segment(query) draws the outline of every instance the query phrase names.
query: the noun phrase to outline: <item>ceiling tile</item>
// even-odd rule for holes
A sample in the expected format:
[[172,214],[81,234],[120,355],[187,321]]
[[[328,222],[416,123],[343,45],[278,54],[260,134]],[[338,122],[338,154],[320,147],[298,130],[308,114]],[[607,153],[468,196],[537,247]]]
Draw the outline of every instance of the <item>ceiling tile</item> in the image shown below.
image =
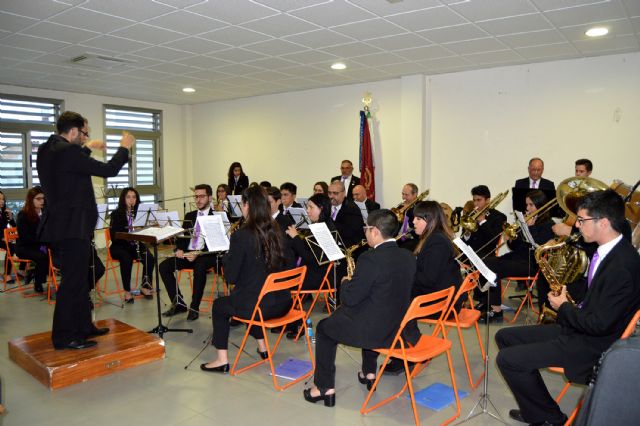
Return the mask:
[[148,1],[114,0],[91,0],[82,4],[81,8],[97,11],[116,16],[140,21],[150,19],[174,10],[173,8],[159,3]]
[[637,17],[640,16],[640,3],[636,0],[621,0],[624,7],[629,16]]
[[73,69],[71,68],[70,63],[66,63],[67,66],[59,65],[46,64],[34,62],[23,62],[14,68],[25,70],[44,73],[53,74],[69,74],[73,73]]
[[319,69],[315,67],[303,65],[298,65],[300,66],[296,66],[284,69],[278,71],[295,77],[305,76],[303,77],[322,74],[326,72],[326,71]]
[[233,24],[238,24],[253,20],[258,19],[277,14],[278,12],[266,7],[247,0],[221,1],[217,0],[199,4],[188,8],[189,11],[213,18],[219,20]]
[[238,48],[231,49],[215,52],[209,55],[210,56],[229,61],[236,62],[244,62],[257,59],[264,58],[266,55],[244,49]]
[[637,37],[630,35],[624,35],[626,36],[621,36],[579,41],[572,42],[583,54],[591,54],[603,51],[609,51],[622,50],[626,51],[631,50],[637,50],[640,48]]
[[356,56],[377,53],[382,51],[382,49],[373,46],[368,43],[358,42],[354,42],[341,45],[328,47],[321,50],[328,53],[339,57],[348,58]]
[[432,44],[431,42],[413,33],[405,33],[407,34],[402,34],[386,37],[368,40],[367,44],[386,50],[393,50],[416,47],[419,47]]
[[265,81],[275,81],[287,79],[290,77],[286,74],[274,71],[263,71],[254,74],[250,74],[249,77]]
[[92,39],[82,43],[82,45],[87,46],[95,47],[121,53],[130,52],[145,48],[149,46],[149,44],[136,41],[129,39],[107,35],[103,35]]
[[26,17],[29,17],[39,19],[46,19],[69,8],[71,6],[48,0],[32,0],[28,1],[22,0],[3,0],[0,4],[0,10]]
[[381,18],[377,18],[371,20],[334,27],[333,30],[345,35],[352,37],[359,40],[364,40],[406,33],[407,31]]
[[489,36],[489,34],[474,24],[468,23],[459,25],[428,30],[417,32],[422,36],[436,43],[445,43],[483,38]]
[[200,79],[208,80],[212,80],[229,77],[232,75],[213,70],[199,70],[201,71],[192,72],[185,75]]
[[232,77],[231,77],[219,80],[219,81],[230,85],[243,86],[253,84],[259,84],[264,83],[260,81],[249,77],[243,76],[234,76]]
[[22,31],[21,33],[64,42],[73,43],[79,43],[100,35],[100,33],[93,32],[49,22],[41,22]]
[[108,33],[121,28],[135,24],[135,21],[120,18],[92,11],[79,8],[72,8],[48,20],[52,22],[102,33]]
[[556,0],[531,0],[533,4],[537,7],[542,11],[548,11],[552,10],[569,8],[578,6],[608,2],[612,0],[564,0],[560,1]]
[[393,15],[416,10],[439,6],[442,4],[437,0],[422,0],[404,1],[391,3],[387,0],[350,0],[351,2],[378,15],[383,16]]
[[226,73],[232,75],[245,75],[257,72],[262,71],[260,68],[244,64],[231,64],[224,66],[215,68],[215,70],[221,72]]
[[518,34],[514,34],[497,37],[500,41],[513,48],[518,47],[525,47],[539,45],[558,43],[566,41],[562,34],[558,30],[552,29],[554,30],[548,30]]
[[236,46],[241,46],[247,44],[271,39],[270,36],[262,34],[249,30],[243,28],[230,26],[228,27],[199,35],[199,37],[218,42]]
[[319,82],[323,83],[334,84],[345,84],[354,83],[355,79],[347,75],[341,74],[329,74],[325,75],[314,76],[309,78],[310,80]]
[[38,20],[30,18],[18,16],[16,15],[3,12],[0,12],[0,29],[7,31],[16,32],[28,27],[38,22]]
[[318,29],[320,27],[289,15],[280,14],[257,20],[243,24],[242,27],[254,30],[275,37],[284,37],[290,35],[306,32]]
[[180,33],[144,24],[138,24],[113,32],[113,35],[136,40],[152,44],[159,44],[177,40],[184,37],[184,35]]
[[341,72],[344,74],[349,76],[360,81],[371,80],[377,80],[389,78],[391,75],[377,68],[362,68],[353,70],[347,69]]
[[33,80],[38,80],[47,76],[47,73],[41,73],[32,71],[4,68],[0,68],[0,80],[5,84],[15,84],[22,85],[26,83],[29,83]]
[[381,66],[377,67],[381,70],[394,76],[412,75],[419,74],[423,74],[426,70],[425,68],[418,64],[414,62],[406,62],[404,63],[394,64]]
[[333,2],[329,2],[310,7],[305,8],[291,12],[291,14],[298,17],[318,25],[325,27],[333,26],[375,18],[375,15],[362,9],[362,8],[352,5],[342,0],[334,0]]
[[476,64],[493,64],[508,63],[515,64],[520,63],[525,61],[517,53],[512,50],[505,50],[501,51],[491,52],[476,53],[469,55],[465,55],[465,58]]
[[[33,61],[44,64],[59,65],[69,65],[70,58],[64,55],[54,54],[49,54],[45,55],[42,55]],[[3,58],[3,62],[4,60],[7,58]]]
[[189,37],[181,39],[175,41],[163,44],[164,47],[170,47],[170,48],[198,54],[204,54],[221,50],[227,49],[231,46],[196,37]]
[[50,53],[69,45],[68,43],[51,40],[26,35],[14,34],[2,39],[2,45],[19,48]]
[[136,51],[135,54],[136,55],[156,60],[165,61],[173,61],[182,59],[193,56],[191,53],[169,48],[161,46],[152,46]]
[[448,43],[444,46],[447,48],[458,54],[469,54],[488,51],[496,51],[505,49],[507,47],[502,43],[493,38],[486,38],[482,39],[470,40],[460,42]]
[[199,56],[195,56],[176,61],[177,63],[185,65],[204,69],[208,69],[225,65],[229,65],[231,62],[223,60],[202,55],[197,55]]
[[194,68],[185,65],[174,63],[164,63],[146,69],[151,70],[162,72],[174,74],[183,74],[189,72],[194,71]]
[[262,54],[269,55],[275,55],[275,56],[307,50],[308,48],[287,41],[276,39],[272,39],[270,40],[264,41],[249,45],[244,46],[245,49],[254,51]]
[[451,4],[451,8],[472,22],[525,14],[536,12],[536,10],[528,0],[468,0],[470,1]]
[[351,38],[327,29],[317,30],[285,37],[286,40],[315,49],[350,42],[354,40]]
[[[626,19],[611,21],[603,21],[598,23],[598,26],[603,26],[609,28],[609,33],[606,37],[612,37],[624,35],[633,34],[634,30],[632,23]],[[559,30],[569,41],[584,40],[592,40],[593,38],[586,36],[585,32],[589,28],[582,25],[571,27],[565,27]]]
[[327,2],[327,0],[253,0],[256,2],[277,10],[280,11],[285,12],[302,8],[312,6],[318,4]]
[[533,46],[515,49],[519,54],[528,59],[532,60],[536,60],[548,58],[575,56],[579,54],[579,51],[569,43],[562,43],[545,45]]
[[377,66],[406,62],[406,60],[400,57],[390,53],[384,52],[369,55],[361,56],[354,58],[355,61],[361,64],[369,66]]
[[418,61],[428,59],[438,58],[443,57],[454,56],[455,54],[446,48],[442,46],[438,45],[431,45],[433,46],[428,46],[394,51],[395,54],[399,56],[408,60],[414,61]]
[[87,46],[80,44],[81,45],[70,44],[64,48],[56,51],[55,54],[66,56],[69,60],[81,54],[89,53],[90,54],[110,56],[115,56],[120,54],[112,50],[103,49],[95,47]]
[[422,65],[427,69],[432,70],[453,69],[457,69],[462,67],[466,67],[472,65],[470,61],[469,61],[463,57],[457,56],[452,56],[454,57],[431,59],[417,62]]
[[153,0],[156,2],[164,4],[181,9],[184,8],[197,4],[202,3],[208,1],[206,0]]
[[547,12],[545,14],[550,21],[559,27],[579,25],[611,20],[620,19],[625,17],[624,11],[621,9],[620,4],[617,2],[601,3],[584,6],[569,8]]
[[522,33],[549,29],[553,27],[541,14],[530,14],[528,15],[524,15],[497,19],[488,21],[478,22],[477,25],[492,35],[503,35],[517,33]]
[[192,35],[193,35],[210,31],[227,26],[223,22],[183,10],[179,10],[147,21],[146,23],[154,26]]
[[334,55],[319,51],[315,51],[310,51],[300,52],[292,54],[284,55],[281,57],[301,64],[311,64],[324,61],[332,61],[338,58]]
[[261,59],[254,61],[247,62],[247,65],[255,66],[269,70],[276,70],[289,67],[296,65],[296,63],[291,61],[280,58],[274,57],[266,57],[268,58]]
[[466,19],[457,14],[447,7],[437,7],[388,17],[387,19],[411,31],[417,31],[429,29],[438,28],[467,23]]
[[145,68],[146,69],[135,69],[121,73],[123,75],[143,78],[145,81],[154,80],[160,80],[166,78],[169,74],[161,72]]

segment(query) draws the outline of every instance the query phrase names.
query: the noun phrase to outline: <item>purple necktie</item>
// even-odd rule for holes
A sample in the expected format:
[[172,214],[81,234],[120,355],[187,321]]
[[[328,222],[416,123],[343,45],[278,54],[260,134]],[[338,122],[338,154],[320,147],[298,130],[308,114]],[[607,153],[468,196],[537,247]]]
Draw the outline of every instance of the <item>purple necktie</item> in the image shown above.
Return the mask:
[[[409,217],[405,214],[404,218],[403,223],[400,234],[403,234],[407,231],[408,227]],[[405,241],[406,238],[403,236],[401,239],[401,241]]]
[[[191,243],[191,250],[196,250],[198,246],[198,242],[200,233],[200,225],[198,221],[196,221],[196,224],[194,232],[194,237]],[[197,216],[203,216],[203,213],[199,211]]]
[[595,268],[599,258],[599,255],[597,251],[596,251],[591,260],[589,268],[588,277],[588,288],[590,288],[595,270]]
[[335,219],[337,215],[337,207],[334,206],[332,209],[332,213],[331,216],[332,220],[336,220]]
[[533,181],[532,183],[532,187],[533,189],[537,189],[538,187],[538,181]]

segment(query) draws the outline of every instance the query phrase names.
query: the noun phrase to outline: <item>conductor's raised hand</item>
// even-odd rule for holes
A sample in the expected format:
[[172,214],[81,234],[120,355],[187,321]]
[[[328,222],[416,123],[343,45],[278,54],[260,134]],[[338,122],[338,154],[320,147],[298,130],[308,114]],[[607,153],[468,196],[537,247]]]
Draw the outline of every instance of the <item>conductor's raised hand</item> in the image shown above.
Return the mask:
[[123,131],[123,134],[120,142],[120,146],[125,148],[130,149],[135,142],[135,137],[127,131]]

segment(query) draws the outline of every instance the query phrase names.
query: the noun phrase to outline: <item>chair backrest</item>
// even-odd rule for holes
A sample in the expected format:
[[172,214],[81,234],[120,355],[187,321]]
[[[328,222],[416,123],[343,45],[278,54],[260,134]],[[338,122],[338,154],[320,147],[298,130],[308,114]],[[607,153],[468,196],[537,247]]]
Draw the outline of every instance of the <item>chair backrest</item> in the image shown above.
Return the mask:
[[455,305],[463,294],[467,293],[473,290],[477,286],[479,277],[479,271],[474,271],[474,272],[467,274],[463,282],[458,290],[455,295],[453,300],[451,304],[450,310],[453,309]]
[[258,299],[258,306],[263,296],[271,292],[297,288],[296,294],[300,291],[307,270],[307,266],[301,266],[296,268],[276,273],[269,274],[266,279]]
[[407,311],[401,323],[398,337],[408,322],[417,319],[433,316],[440,313],[432,335],[436,335],[440,329],[444,330],[443,325],[443,318],[451,303],[455,289],[453,285],[450,288],[415,297]]
[[639,309],[632,318],[628,324],[621,337],[623,339],[627,338],[631,336],[635,330],[637,324],[640,319],[640,309]]
[[4,229],[4,237],[6,245],[7,251],[9,251],[9,243],[14,242],[18,239],[18,231],[16,227],[10,227]]

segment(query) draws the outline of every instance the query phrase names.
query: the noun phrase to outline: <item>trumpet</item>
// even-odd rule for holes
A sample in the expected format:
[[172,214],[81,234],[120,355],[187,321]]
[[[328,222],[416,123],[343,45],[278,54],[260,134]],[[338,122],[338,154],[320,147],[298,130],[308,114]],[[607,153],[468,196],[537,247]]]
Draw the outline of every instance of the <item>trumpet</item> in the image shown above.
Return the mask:
[[411,208],[418,202],[424,200],[429,194],[431,190],[426,190],[418,195],[413,201],[406,205],[404,205],[404,202],[399,203],[396,207],[390,208],[391,212],[395,214],[398,222],[403,222],[406,212]]
[[479,210],[472,210],[471,212],[464,214],[460,217],[460,226],[466,231],[472,233],[477,231],[478,227],[477,219],[482,216],[488,214],[488,211],[495,208],[498,205],[505,199],[509,192],[509,189],[497,195],[489,204],[488,204],[483,208]]

